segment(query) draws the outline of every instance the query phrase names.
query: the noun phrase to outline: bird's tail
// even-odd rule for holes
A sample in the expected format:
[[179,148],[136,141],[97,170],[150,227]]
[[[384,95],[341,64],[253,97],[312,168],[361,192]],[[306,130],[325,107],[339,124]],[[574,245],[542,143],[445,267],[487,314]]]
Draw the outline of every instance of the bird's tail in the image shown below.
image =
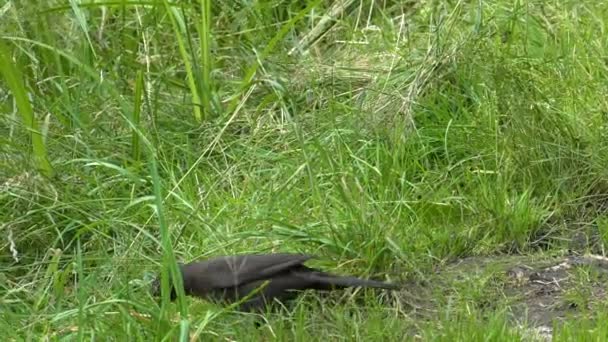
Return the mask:
[[343,276],[335,275],[324,272],[317,271],[309,273],[306,275],[309,279],[317,281],[320,284],[338,288],[351,287],[362,287],[383,289],[390,290],[397,290],[402,288],[402,286],[397,284],[373,280],[368,280],[350,276]]

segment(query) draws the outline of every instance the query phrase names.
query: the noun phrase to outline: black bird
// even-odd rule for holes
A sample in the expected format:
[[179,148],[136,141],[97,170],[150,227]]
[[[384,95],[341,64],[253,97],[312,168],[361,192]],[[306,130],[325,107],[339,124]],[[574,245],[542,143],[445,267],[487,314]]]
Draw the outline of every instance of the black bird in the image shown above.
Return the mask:
[[[297,296],[297,292],[308,289],[328,291],[350,287],[363,287],[396,290],[402,288],[399,285],[377,281],[360,279],[355,277],[334,275],[303,265],[307,260],[315,258],[311,255],[299,254],[278,253],[270,254],[223,256],[187,264],[178,264],[183,278],[185,294],[228,304],[236,302],[246,297],[253,291],[260,290],[238,306],[240,311],[261,311],[275,299],[283,301],[292,299]],[[160,293],[160,276],[152,283],[152,293],[157,297]],[[176,291],[172,288],[171,295],[171,300],[176,300]]]

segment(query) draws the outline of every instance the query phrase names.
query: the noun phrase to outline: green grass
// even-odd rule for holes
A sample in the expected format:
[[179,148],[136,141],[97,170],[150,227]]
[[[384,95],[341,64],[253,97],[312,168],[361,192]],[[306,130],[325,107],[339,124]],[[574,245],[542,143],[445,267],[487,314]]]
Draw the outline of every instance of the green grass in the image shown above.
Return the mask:
[[[377,296],[368,291],[320,298],[309,293],[281,315],[267,314],[268,326],[253,330],[249,317],[189,298],[158,302],[147,293],[151,274],[176,275],[175,260],[191,260],[226,253],[283,251],[315,253],[322,258],[316,263],[334,271],[418,284],[428,282],[431,273],[448,263],[470,256],[551,255],[586,252],[604,254],[608,238],[608,105],[607,98],[608,6],[605,2],[541,1],[440,2],[354,1],[312,45],[298,45],[332,9],[332,1],[50,1],[39,3],[9,0],[0,6],[0,283],[0,335],[12,340],[38,339],[169,340],[195,335],[202,340],[459,340],[500,341],[520,340],[524,334],[508,317],[508,301],[492,276],[473,276],[412,287],[407,294]],[[606,335],[604,310],[584,310],[583,316],[556,325],[554,340],[600,340]],[[586,303],[584,290],[568,293],[573,303]]]

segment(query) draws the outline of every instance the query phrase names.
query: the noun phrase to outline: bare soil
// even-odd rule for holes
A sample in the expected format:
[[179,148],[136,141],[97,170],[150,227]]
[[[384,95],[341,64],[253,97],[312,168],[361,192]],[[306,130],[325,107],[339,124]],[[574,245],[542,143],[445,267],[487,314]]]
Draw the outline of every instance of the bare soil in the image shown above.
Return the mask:
[[519,326],[526,329],[541,340],[551,340],[553,327],[566,319],[573,319],[592,310],[602,303],[606,303],[608,287],[608,258],[598,255],[572,256],[553,258],[525,257],[526,256],[488,258],[468,258],[447,266],[442,273],[455,275],[459,278],[483,275],[492,277],[495,286],[506,300],[512,321]]

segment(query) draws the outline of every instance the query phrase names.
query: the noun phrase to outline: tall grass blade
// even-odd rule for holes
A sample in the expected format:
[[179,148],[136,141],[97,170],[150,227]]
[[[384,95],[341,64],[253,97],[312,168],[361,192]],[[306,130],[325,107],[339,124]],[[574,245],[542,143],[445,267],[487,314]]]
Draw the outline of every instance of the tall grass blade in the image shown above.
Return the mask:
[[[161,273],[161,316],[166,314],[166,309],[169,303],[170,295],[170,288],[175,287],[177,294],[178,305],[181,317],[180,328],[180,341],[187,341],[189,326],[187,319],[188,315],[188,307],[185,298],[183,283],[180,272],[178,268],[172,244],[168,225],[164,213],[161,180],[159,175],[156,157],[153,151],[150,151],[150,168],[155,200],[156,213],[158,220],[161,233],[161,241],[163,252],[163,261]],[[169,275],[172,280],[171,284],[169,281]]]
[[211,105],[213,100],[212,93],[212,89],[213,89],[211,76],[212,68],[212,63],[210,45],[212,36],[211,19],[211,0],[201,0],[200,6],[201,10],[201,22],[199,31],[202,69],[202,99],[204,112],[204,116],[207,117],[212,113],[212,107]]
[[27,95],[27,92],[23,84],[23,75],[19,67],[11,58],[11,53],[8,47],[4,42],[0,40],[0,72],[3,76],[9,88],[12,92],[21,117],[26,128],[30,131],[31,135],[32,149],[37,168],[47,177],[53,176],[54,172],[53,168],[48,158],[46,147],[44,143],[42,134],[40,133],[39,126],[34,114],[32,106]]
[[95,50],[91,41],[89,33],[89,28],[87,23],[86,16],[85,12],[80,8],[80,4],[75,0],[70,0],[70,5],[76,17],[76,20],[86,38],[90,49],[95,57]]
[[132,142],[132,157],[134,162],[139,162],[141,153],[139,133],[137,132],[140,128],[140,122],[144,84],[143,72],[140,68],[137,73],[135,85],[133,112]]
[[205,118],[201,109],[202,104],[199,90],[196,83],[196,77],[194,73],[191,57],[186,48],[185,36],[187,36],[187,28],[183,18],[175,7],[171,6],[167,0],[163,0],[166,10],[166,12],[172,24],[175,36],[177,40],[180,54],[186,70],[188,86],[191,94],[193,105],[193,114],[197,122],[202,122]]

